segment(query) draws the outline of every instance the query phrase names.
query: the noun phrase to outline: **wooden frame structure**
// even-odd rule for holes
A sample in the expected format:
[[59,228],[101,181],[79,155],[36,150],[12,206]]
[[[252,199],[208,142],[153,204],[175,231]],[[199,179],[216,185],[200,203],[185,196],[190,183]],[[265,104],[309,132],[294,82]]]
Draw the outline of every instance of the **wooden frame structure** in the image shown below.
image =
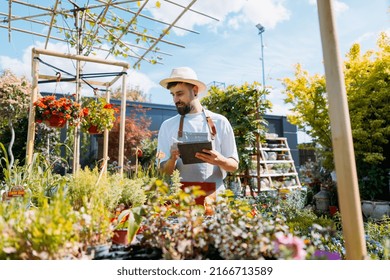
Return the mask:
[[[123,174],[124,152],[125,120],[126,114],[126,73],[130,66],[128,63],[122,62],[112,61],[84,56],[59,53],[42,49],[37,49],[33,48],[32,53],[32,92],[30,106],[28,126],[27,147],[26,152],[27,164],[31,164],[34,149],[35,129],[35,116],[34,103],[37,99],[38,95],[38,80],[43,79],[49,81],[55,81],[57,77],[53,76],[39,74],[39,62],[38,58],[42,55],[50,56],[74,60],[77,62],[81,61],[116,66],[122,68],[121,75],[114,78],[108,82],[87,81],[91,84],[107,87],[107,89],[110,87],[122,77],[121,105],[120,114],[120,131],[118,163],[120,173]],[[73,150],[74,154],[73,159],[73,171],[78,170],[79,166],[80,149],[79,142],[79,127],[76,127],[75,132],[75,137]],[[103,157],[103,172],[107,170],[108,152],[108,131],[106,128],[104,132]],[[80,94],[81,82],[88,82],[86,81],[81,81],[79,77],[76,77],[76,99],[79,100]],[[110,102],[110,91],[106,90],[106,98],[107,102]],[[80,69],[76,69],[76,75],[80,73]]]
[[[154,64],[160,62],[162,56],[170,56],[171,54],[160,50],[156,45],[161,43],[171,46],[184,48],[184,46],[167,40],[163,38],[174,28],[184,31],[199,34],[195,31],[178,26],[177,23],[188,11],[217,21],[219,20],[191,8],[198,0],[189,0],[187,5],[182,5],[171,0],[163,0],[163,4],[178,10],[178,14],[169,22],[156,19],[149,15],[149,10],[155,2],[148,0],[88,0],[83,6],[72,0],[53,0],[45,6],[38,0],[23,1],[19,0],[8,0],[8,8],[5,4],[0,7],[0,28],[8,29],[8,38],[10,42],[12,32],[20,32],[45,39],[44,49],[33,49],[32,60],[33,86],[31,104],[36,100],[38,91],[38,79],[45,79],[49,80],[55,77],[38,74],[39,65],[36,58],[43,55],[72,59],[76,61],[76,101],[79,101],[82,82],[80,78],[81,69],[80,61],[108,64],[123,67],[122,71],[126,71],[130,68],[130,63],[122,63],[115,61],[108,61],[104,59],[92,59],[87,56],[96,50],[107,52],[106,58],[113,53],[134,61],[131,63],[133,68],[139,67],[142,61]],[[124,162],[124,125],[126,113],[126,75],[122,75],[121,121],[118,164],[120,173],[123,173]],[[33,150],[35,122],[33,112],[30,105],[29,127],[27,145],[27,163],[31,162]],[[76,49],[76,54],[62,54],[47,50],[49,41],[66,42]],[[73,171],[78,170],[80,148],[79,143],[80,131],[76,129],[75,135]],[[108,134],[107,130],[104,134],[104,145],[103,158],[107,160]],[[138,26],[148,26],[153,24],[154,35],[148,30],[139,31]],[[118,80],[116,79],[100,85],[109,87]],[[102,47],[103,42],[107,43],[110,47]],[[47,30],[46,34],[42,33],[42,29]],[[105,96],[109,102],[110,96]],[[55,36],[56,31],[60,36]]]
[[[107,53],[106,59],[111,53],[118,53],[125,57],[133,60],[132,67],[138,67],[142,61],[150,63],[161,63],[162,56],[171,56],[171,54],[156,47],[160,43],[170,46],[184,48],[183,45],[164,39],[172,29],[180,29],[181,31],[199,34],[199,32],[176,25],[187,11],[217,21],[218,19],[191,8],[198,0],[192,0],[185,6],[170,0],[162,0],[162,5],[169,5],[169,8],[178,9],[179,13],[169,22],[156,19],[149,15],[148,10],[154,2],[149,0],[124,0],[120,1],[106,0],[90,0],[83,6],[77,4],[72,0],[50,0],[52,6],[43,6],[42,1],[36,0],[25,1],[19,0],[8,0],[8,6],[0,5],[0,28],[8,30],[8,40],[11,41],[12,32],[21,32],[46,39],[44,49],[47,49],[49,41],[70,43],[72,39],[77,40],[89,36],[94,42],[84,47],[83,54],[87,55],[96,50],[102,51]],[[147,30],[139,31],[138,26],[148,26],[151,24],[155,25],[151,31]],[[108,42],[111,46],[107,48],[102,46],[102,42]],[[79,51],[80,46],[72,42],[76,46],[77,54],[82,55]],[[42,29],[47,30],[46,34],[42,33]],[[29,24],[23,26],[23,22]],[[91,26],[88,31],[87,25]],[[57,37],[54,32],[59,33]]]
[[[0,28],[8,29],[8,36],[11,41],[11,31],[21,32],[45,38],[45,50],[50,40],[70,42],[69,38],[56,37],[52,35],[53,30],[70,32],[76,40],[77,55],[63,55],[66,57],[75,59],[79,62],[94,49],[110,52],[118,51],[135,60],[133,67],[139,66],[140,61],[147,61],[151,63],[159,63],[159,61],[148,57],[151,53],[157,55],[170,55],[156,48],[157,43],[162,43],[180,47],[184,47],[178,44],[164,40],[164,38],[172,28],[179,28],[188,32],[197,32],[182,28],[176,25],[179,19],[187,12],[192,12],[217,20],[191,8],[197,0],[189,0],[188,5],[184,6],[170,0],[160,0],[163,2],[182,9],[176,18],[169,23],[157,20],[144,13],[150,0],[125,0],[121,1],[101,0],[87,1],[95,3],[80,7],[71,0],[53,0],[55,6],[47,7],[32,3],[33,1],[8,0],[8,11],[2,11],[7,5],[0,5]],[[317,0],[318,11],[328,93],[329,97],[329,110],[335,159],[335,164],[338,181],[338,190],[343,228],[346,244],[347,259],[365,259],[367,255],[364,238],[364,234],[352,138],[345,88],[337,41],[335,23],[333,13],[332,0]],[[132,28],[134,23],[143,20],[151,21],[155,24],[166,27],[156,36]],[[88,35],[97,40],[106,40],[110,38],[111,48],[105,49],[91,44],[84,49],[84,55],[80,52],[81,40],[84,35]],[[116,26],[111,22],[105,21],[109,12],[113,9],[124,13],[122,25]],[[14,26],[19,21],[23,21],[48,28],[47,34]],[[17,16],[12,13],[22,9],[13,9],[14,5],[38,9],[40,13],[28,13],[23,16]],[[30,109],[29,123],[30,122],[29,132],[28,155],[31,156],[34,127],[33,116]],[[38,66],[33,60],[34,78],[33,96],[37,94]],[[72,19],[76,29],[72,29],[68,26],[61,26],[57,23],[59,19]],[[130,35],[149,42],[146,46],[130,44],[135,38],[125,40]],[[87,34],[83,28],[85,23],[97,25]],[[141,3],[135,11],[123,5],[132,3]],[[33,55],[44,54],[43,50],[33,50]],[[90,13],[96,9],[101,9],[100,14]],[[46,55],[56,55],[47,51]],[[67,4],[68,8],[61,6]],[[46,20],[40,20],[43,16]],[[123,115],[125,110],[121,109]]]

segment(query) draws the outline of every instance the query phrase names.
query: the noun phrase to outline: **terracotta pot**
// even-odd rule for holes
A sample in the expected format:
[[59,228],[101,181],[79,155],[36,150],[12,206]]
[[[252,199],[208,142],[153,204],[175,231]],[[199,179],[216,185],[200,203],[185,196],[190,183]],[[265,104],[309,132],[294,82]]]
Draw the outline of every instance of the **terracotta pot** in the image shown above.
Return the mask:
[[45,124],[50,127],[55,128],[63,128],[66,124],[67,120],[65,118],[57,116],[58,115],[52,115],[50,118],[50,119],[44,121]]
[[112,238],[112,243],[115,244],[128,245],[129,241],[128,240],[128,233],[127,229],[125,230],[114,230],[114,234]]
[[338,207],[336,206],[329,206],[329,211],[331,216],[334,216],[338,211]]
[[100,134],[103,133],[99,131],[97,126],[93,125],[91,125],[88,129],[89,134]]

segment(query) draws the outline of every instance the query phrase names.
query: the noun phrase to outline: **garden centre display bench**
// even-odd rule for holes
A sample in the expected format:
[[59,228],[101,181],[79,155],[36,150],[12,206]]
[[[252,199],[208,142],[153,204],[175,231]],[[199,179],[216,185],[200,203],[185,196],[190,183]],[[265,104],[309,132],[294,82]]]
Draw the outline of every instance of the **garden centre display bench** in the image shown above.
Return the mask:
[[250,177],[259,181],[257,190],[253,188],[245,189],[244,192],[246,196],[257,196],[260,191],[279,191],[295,189],[301,187],[300,181],[298,175],[290,149],[288,145],[287,138],[283,137],[267,137],[265,143],[259,143],[259,149],[258,154],[252,156],[252,161],[255,168],[251,170]]

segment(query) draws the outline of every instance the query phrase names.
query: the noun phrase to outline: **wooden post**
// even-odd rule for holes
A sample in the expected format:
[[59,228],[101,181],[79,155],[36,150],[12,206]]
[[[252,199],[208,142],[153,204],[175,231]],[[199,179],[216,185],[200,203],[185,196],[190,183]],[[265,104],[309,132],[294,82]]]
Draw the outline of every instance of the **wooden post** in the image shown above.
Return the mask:
[[28,126],[27,144],[26,151],[26,164],[28,165],[32,163],[33,153],[34,149],[35,131],[35,116],[34,103],[37,99],[38,93],[38,74],[39,76],[38,67],[38,63],[35,57],[39,58],[39,54],[35,53],[35,47],[32,50],[32,69],[31,67],[32,75],[32,89],[30,99],[29,113]]
[[120,174],[123,175],[124,163],[124,150],[125,130],[126,110],[126,90],[127,92],[126,85],[126,74],[122,75],[122,93],[121,100],[120,121],[120,125],[119,144],[118,165]]
[[[109,132],[107,128],[104,130],[103,149],[103,168],[102,173],[104,173],[105,174],[107,170],[108,154],[109,135]],[[107,103],[110,103],[110,93],[108,85],[106,88],[106,99]]]
[[[74,133],[73,154],[73,169],[71,173],[76,174],[80,167],[80,124],[77,124],[74,129]],[[81,68],[81,64],[80,60],[76,60],[76,83],[75,98],[75,102],[81,104],[81,84],[80,77],[82,69]],[[75,23],[77,43],[76,49],[77,55],[81,56],[81,42],[82,38],[81,37],[82,19],[79,23],[79,13],[75,11]],[[79,26],[80,23],[80,28]]]
[[363,220],[362,216],[355,161],[349,113],[345,87],[343,69],[338,50],[338,46],[333,14],[332,13],[332,0],[317,0],[321,37],[325,69],[326,87],[328,95],[330,123],[331,127],[333,151],[337,178],[337,187],[339,199],[339,203],[342,220],[343,233],[345,241],[346,251],[346,258],[349,260],[361,260],[366,258],[367,254],[364,236]]

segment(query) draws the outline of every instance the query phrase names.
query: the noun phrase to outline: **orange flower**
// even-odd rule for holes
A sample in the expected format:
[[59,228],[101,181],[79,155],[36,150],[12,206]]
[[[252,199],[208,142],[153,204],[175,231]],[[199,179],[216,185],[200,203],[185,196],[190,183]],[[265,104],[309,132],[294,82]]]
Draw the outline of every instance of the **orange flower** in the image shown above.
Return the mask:
[[39,98],[35,103],[34,101],[36,120],[37,122],[41,122],[45,120],[49,120],[53,116],[57,116],[65,120],[76,120],[72,122],[71,121],[71,125],[78,123],[77,119],[83,116],[83,111],[82,113],[80,104],[76,102],[69,98],[64,97],[57,99],[53,96],[46,96]]

